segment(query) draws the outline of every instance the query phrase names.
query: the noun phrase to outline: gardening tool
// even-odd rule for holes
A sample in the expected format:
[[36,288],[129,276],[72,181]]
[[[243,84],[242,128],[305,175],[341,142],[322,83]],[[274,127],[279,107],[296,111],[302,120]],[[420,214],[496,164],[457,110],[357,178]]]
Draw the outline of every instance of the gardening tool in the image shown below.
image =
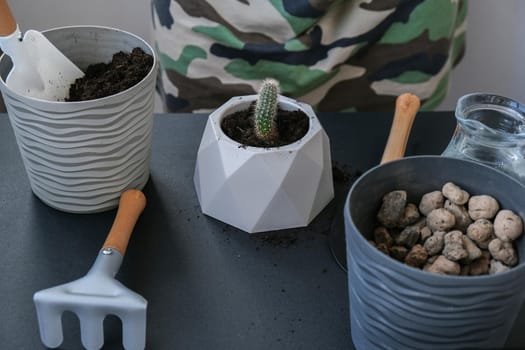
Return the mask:
[[145,349],[146,315],[147,302],[143,297],[127,288],[114,278],[121,264],[130,237],[134,226],[145,206],[146,200],[142,192],[137,190],[128,190],[121,195],[117,213],[110,231],[93,265],[86,276],[75,281],[37,292],[34,296],[42,342],[48,347],[57,347],[63,342],[63,334],[61,326],[61,315],[65,310],[75,312],[80,320],[81,338],[83,346],[87,349],[100,349],[104,343],[103,326],[103,321],[106,315],[110,314],[118,316],[122,322],[124,349]]
[[84,76],[83,72],[54,46],[42,33],[34,30],[29,30],[22,35],[6,0],[0,0],[0,47],[12,60],[13,66],[6,80],[8,87],[20,94],[40,99],[62,101],[68,96],[70,86],[78,78]]
[[[420,102],[418,97],[410,93],[406,93],[399,96],[396,101],[394,116],[392,124],[383,155],[382,154],[381,164],[403,157],[414,120],[420,106]],[[342,199],[337,206],[337,211],[331,226],[329,237],[329,246],[333,256],[340,267],[347,272],[346,249],[344,227],[343,208],[345,203]]]

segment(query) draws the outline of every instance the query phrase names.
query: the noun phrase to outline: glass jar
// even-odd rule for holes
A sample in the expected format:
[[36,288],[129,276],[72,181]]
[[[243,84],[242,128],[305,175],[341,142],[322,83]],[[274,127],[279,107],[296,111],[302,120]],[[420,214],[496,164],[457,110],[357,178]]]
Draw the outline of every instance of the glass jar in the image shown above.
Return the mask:
[[457,127],[447,147],[442,155],[452,157],[473,160],[498,169],[512,176],[525,185],[525,106],[509,98],[487,93],[473,93],[461,97],[458,101],[455,112]]

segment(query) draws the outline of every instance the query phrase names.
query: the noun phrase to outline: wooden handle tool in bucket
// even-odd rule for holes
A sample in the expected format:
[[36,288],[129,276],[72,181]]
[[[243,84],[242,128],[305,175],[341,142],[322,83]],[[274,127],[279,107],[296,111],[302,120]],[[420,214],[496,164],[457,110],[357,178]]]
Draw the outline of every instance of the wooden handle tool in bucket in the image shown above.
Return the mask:
[[390,161],[402,158],[404,155],[411,128],[420,106],[420,100],[416,95],[409,93],[404,93],[396,98],[396,103],[394,117],[385,149],[381,160],[381,164]]

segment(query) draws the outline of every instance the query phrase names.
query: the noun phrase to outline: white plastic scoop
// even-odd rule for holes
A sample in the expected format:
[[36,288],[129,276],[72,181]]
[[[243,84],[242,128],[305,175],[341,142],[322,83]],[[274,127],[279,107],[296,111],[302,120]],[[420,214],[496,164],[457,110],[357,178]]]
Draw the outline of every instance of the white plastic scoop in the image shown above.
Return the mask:
[[68,97],[70,85],[85,74],[63,54],[40,32],[33,30],[27,30],[24,36],[20,31],[6,0],[0,0],[0,47],[4,53],[11,57],[13,67],[6,78],[6,86],[20,94],[40,99],[55,101],[62,101]]

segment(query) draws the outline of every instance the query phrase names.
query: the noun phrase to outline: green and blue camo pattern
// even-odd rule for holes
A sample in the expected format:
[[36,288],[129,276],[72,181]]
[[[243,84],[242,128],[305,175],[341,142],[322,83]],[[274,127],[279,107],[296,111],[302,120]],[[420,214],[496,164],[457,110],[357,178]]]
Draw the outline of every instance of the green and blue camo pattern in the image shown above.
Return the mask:
[[422,110],[430,110],[437,106],[446,95],[450,71],[464,53],[467,4],[464,0],[152,0],[152,10],[155,45],[160,61],[160,70],[158,88],[169,112],[206,112],[214,109],[233,96],[255,94],[265,78],[273,78],[279,81],[282,94],[310,104],[318,111],[381,111],[392,110],[396,96],[410,91],[422,99]]

